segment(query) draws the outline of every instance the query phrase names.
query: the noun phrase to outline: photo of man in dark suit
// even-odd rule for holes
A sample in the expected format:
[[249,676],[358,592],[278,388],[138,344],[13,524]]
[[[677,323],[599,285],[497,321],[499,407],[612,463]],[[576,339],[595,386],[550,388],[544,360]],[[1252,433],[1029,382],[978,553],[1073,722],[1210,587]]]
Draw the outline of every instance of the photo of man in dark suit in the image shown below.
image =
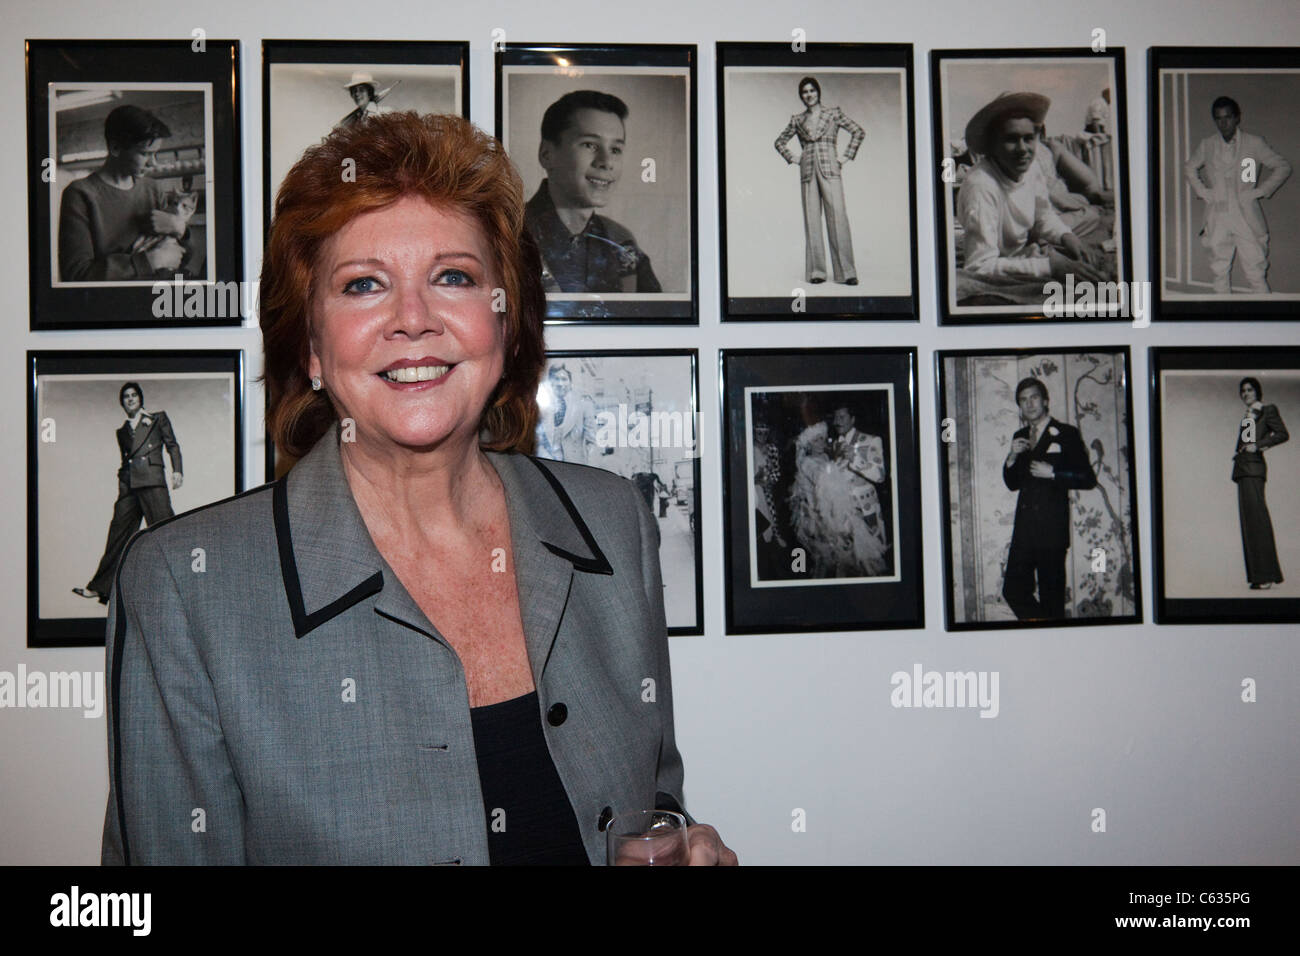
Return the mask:
[[621,98],[589,89],[566,93],[548,107],[542,119],[538,159],[547,176],[526,206],[525,223],[538,242],[543,261],[543,281],[549,293],[658,293],[663,291],[646,254],[638,246],[631,230],[595,212],[606,205],[623,172],[628,107]]
[[150,526],[173,515],[165,474],[163,452],[164,447],[172,465],[172,489],[180,488],[183,481],[181,452],[166,412],[145,412],[142,387],[136,382],[126,382],[119,391],[119,399],[128,419],[115,431],[122,459],[118,474],[118,494],[110,524],[105,550],[94,576],[85,588],[73,588],[74,593],[107,605],[118,561],[130,539],[139,529],[141,518]]
[[1265,497],[1267,467],[1263,452],[1290,439],[1276,405],[1262,403],[1263,388],[1256,377],[1246,377],[1240,381],[1239,394],[1248,411],[1240,423],[1231,477],[1238,490],[1239,514],[1247,579],[1251,590],[1267,590],[1284,581],[1277,554],[1274,532]]
[[1070,544],[1070,489],[1091,489],[1098,483],[1078,429],[1050,417],[1048,391],[1040,380],[1030,377],[1019,381],[1015,394],[1024,426],[1015,433],[1002,473],[1007,488],[1018,493],[1013,534],[1004,575],[1003,597],[1019,620],[1059,619],[1065,617],[1065,558]]

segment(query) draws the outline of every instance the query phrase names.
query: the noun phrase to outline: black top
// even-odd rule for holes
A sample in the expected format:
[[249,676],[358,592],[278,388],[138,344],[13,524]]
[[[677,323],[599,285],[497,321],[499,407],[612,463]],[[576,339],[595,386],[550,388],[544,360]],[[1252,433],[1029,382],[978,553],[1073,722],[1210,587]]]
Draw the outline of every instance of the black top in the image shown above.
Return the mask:
[[552,760],[540,725],[538,696],[535,691],[518,698],[470,709],[487,824],[489,856],[491,865],[590,865],[574,812]]

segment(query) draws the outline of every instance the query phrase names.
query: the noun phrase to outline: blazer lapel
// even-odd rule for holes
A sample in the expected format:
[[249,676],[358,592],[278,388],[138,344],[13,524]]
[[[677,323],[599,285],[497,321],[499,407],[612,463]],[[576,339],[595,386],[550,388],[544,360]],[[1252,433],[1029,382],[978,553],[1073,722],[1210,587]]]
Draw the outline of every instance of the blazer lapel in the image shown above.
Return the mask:
[[1045,448],[1050,445],[1045,445],[1049,438],[1050,432],[1055,420],[1049,417],[1040,431],[1037,441],[1033,450],[1033,454],[1038,455],[1045,453]]
[[609,574],[613,572],[576,508],[544,463],[526,456],[489,453],[489,458],[505,487],[520,610],[534,682],[539,684],[566,606],[575,570]]
[[338,431],[335,425],[276,485],[272,502],[283,579],[297,637],[302,638],[317,627],[367,597],[385,589],[389,579],[397,581],[386,568],[366,528],[344,477],[338,444]]
[[823,106],[818,115],[816,122],[810,126],[805,125],[806,132],[811,140],[820,140],[825,133],[829,119],[830,112],[827,108]]
[[132,432],[128,421],[127,428],[132,437],[132,442],[130,451],[130,455],[134,456],[137,451],[144,445],[149,435],[153,429],[156,418],[149,416],[150,421],[146,426],[142,420],[141,425]]

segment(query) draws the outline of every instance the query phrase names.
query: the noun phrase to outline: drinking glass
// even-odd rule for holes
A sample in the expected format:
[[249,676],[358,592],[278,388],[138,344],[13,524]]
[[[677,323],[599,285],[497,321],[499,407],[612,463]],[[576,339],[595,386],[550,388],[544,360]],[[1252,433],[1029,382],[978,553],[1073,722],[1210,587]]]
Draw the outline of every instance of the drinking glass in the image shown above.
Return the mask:
[[663,810],[642,810],[619,814],[606,829],[608,866],[684,866],[689,864],[689,845],[686,819],[682,814]]

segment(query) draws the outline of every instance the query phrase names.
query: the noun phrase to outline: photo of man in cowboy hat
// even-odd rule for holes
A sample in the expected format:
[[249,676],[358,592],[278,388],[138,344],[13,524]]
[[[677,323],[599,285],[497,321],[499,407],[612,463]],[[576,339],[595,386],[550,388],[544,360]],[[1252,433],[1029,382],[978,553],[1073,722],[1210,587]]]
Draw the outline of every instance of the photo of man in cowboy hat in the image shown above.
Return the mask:
[[1051,99],[1033,92],[1003,93],[978,111],[967,123],[965,137],[968,150],[981,157],[968,173],[958,195],[957,216],[963,228],[964,270],[984,278],[1063,279],[1070,273],[1078,280],[1105,281],[1110,271],[1101,248],[1084,243],[1066,225],[1053,208],[1045,180],[1035,166],[1037,128],[1044,124]]
[[336,128],[346,128],[369,116],[378,115],[391,112],[378,104],[393,90],[397,83],[380,91],[372,74],[368,72],[353,72],[349,82],[344,85],[357,106],[336,124]]

